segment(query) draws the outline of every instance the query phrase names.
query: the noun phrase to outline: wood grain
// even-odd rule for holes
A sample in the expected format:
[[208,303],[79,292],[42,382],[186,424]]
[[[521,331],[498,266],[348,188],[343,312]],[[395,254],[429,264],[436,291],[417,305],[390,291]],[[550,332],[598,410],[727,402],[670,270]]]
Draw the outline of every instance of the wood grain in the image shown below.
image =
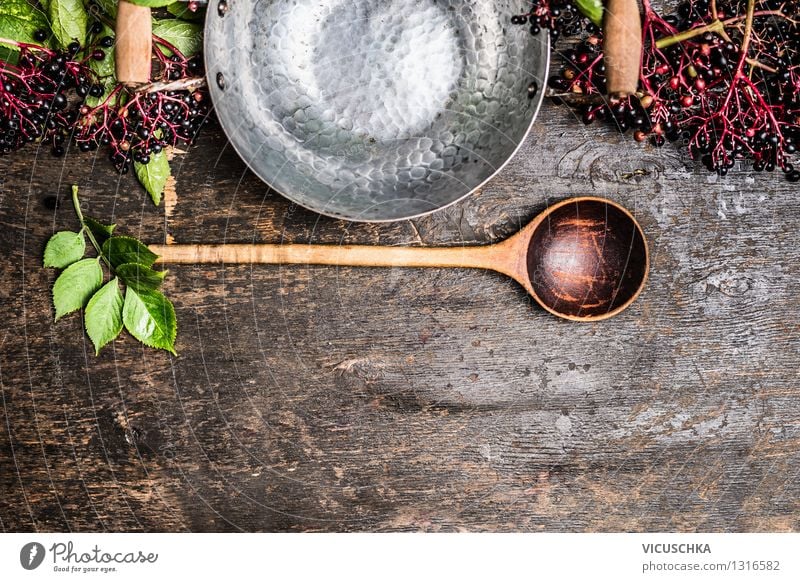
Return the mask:
[[[0,159],[0,316],[0,525],[4,531],[453,531],[787,531],[800,529],[800,393],[798,378],[800,247],[795,243],[800,223],[796,187],[777,176],[738,169],[722,180],[695,168],[677,149],[643,146],[595,127],[585,128],[565,109],[548,104],[517,158],[479,194],[428,218],[385,225],[350,224],[312,215],[271,192],[248,172],[216,130],[206,132],[198,145],[174,160],[178,195],[168,224],[130,176],[116,177],[106,160],[76,153],[58,161],[34,150]],[[119,230],[159,244],[170,234],[176,242],[443,245],[487,244],[509,237],[552,201],[585,193],[609,197],[631,209],[651,242],[651,280],[633,307],[607,322],[582,324],[560,321],[534,306],[520,286],[499,274],[465,269],[367,269],[314,266],[173,265],[165,289],[175,302],[179,321],[178,358],[143,348],[127,336],[95,358],[76,315],[54,325],[49,290],[56,274],[41,267],[42,248],[53,230],[76,227],[68,196],[70,183],[81,185],[86,214],[117,221]]]

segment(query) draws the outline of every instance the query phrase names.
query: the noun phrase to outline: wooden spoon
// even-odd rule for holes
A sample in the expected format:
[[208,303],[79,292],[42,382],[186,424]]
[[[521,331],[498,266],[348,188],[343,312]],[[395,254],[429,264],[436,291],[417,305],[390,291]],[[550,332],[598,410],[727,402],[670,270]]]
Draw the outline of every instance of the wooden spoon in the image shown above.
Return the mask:
[[503,242],[487,246],[447,247],[405,247],[291,244],[151,245],[150,249],[158,255],[160,263],[216,263],[307,264],[376,267],[452,267],[489,269],[508,275],[522,285],[544,309],[557,316],[575,321],[597,321],[616,315],[632,303],[644,288],[649,267],[649,255],[643,231],[633,216],[625,209],[612,201],[595,197],[579,197],[565,200],[547,208],[520,231]]

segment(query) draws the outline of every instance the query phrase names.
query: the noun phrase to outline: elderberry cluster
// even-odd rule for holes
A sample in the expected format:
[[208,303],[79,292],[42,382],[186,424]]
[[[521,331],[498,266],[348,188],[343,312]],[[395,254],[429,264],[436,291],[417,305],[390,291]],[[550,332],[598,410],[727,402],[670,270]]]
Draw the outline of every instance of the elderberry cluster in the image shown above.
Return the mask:
[[706,168],[723,176],[741,160],[751,160],[756,171],[781,169],[789,181],[800,181],[800,172],[792,163],[800,141],[800,1],[792,0],[693,0],[679,4],[675,12],[663,18],[644,0],[644,49],[639,91],[628,99],[609,101],[598,98],[606,93],[601,33],[588,33],[564,54],[567,62],[548,83],[556,92],[571,95],[565,101],[578,109],[585,124],[605,119],[622,132],[631,130],[635,139],[661,146],[668,141],[680,141],[686,145],[692,158],[699,160]]
[[[29,143],[47,143],[54,156],[63,156],[71,142],[82,152],[96,151],[101,145],[109,148],[109,157],[119,172],[126,173],[132,162],[147,164],[152,155],[169,146],[193,141],[209,114],[209,99],[200,82],[204,74],[201,56],[185,57],[176,47],[161,39],[156,39],[155,48],[154,80],[163,84],[139,91],[132,91],[98,76],[95,65],[107,58],[106,51],[114,45],[114,37],[102,34],[105,29],[98,21],[91,26],[88,46],[72,43],[64,50],[55,50],[39,44],[17,43],[18,58],[16,63],[0,62],[0,155],[10,153]],[[48,31],[38,31],[33,35],[36,43],[44,43],[49,35]]]
[[542,29],[548,29],[552,42],[562,36],[567,37],[576,36],[584,32],[591,34],[598,32],[597,27],[587,18],[583,17],[575,5],[571,0],[542,0],[534,3],[529,13],[512,16],[511,23],[517,25],[530,25],[529,31],[535,35],[540,33]]
[[[103,102],[95,107],[82,106],[75,132],[75,139],[82,151],[92,150],[101,145],[110,147],[109,158],[120,173],[128,173],[131,162],[148,164],[153,154],[158,153],[167,146],[194,141],[201,127],[207,122],[210,108],[207,94],[199,89],[180,88],[126,93],[120,85],[114,89]],[[202,62],[199,57],[186,58],[176,53],[164,59],[160,76],[167,81],[177,81],[189,76],[203,76]]]
[[[80,48],[76,43],[61,51],[55,51],[31,45],[20,46],[18,63],[14,64],[4,63],[0,69],[0,154],[7,154],[31,142],[60,135],[58,129],[71,126],[77,118],[77,112],[71,105],[72,94],[79,91],[85,95],[97,91],[93,75],[85,61],[74,60]],[[59,153],[63,153],[63,148],[59,147]]]

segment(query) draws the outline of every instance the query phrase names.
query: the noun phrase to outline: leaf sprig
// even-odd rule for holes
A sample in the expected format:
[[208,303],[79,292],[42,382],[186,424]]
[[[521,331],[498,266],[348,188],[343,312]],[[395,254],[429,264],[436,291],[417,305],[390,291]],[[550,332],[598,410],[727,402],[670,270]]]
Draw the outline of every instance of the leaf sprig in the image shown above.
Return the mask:
[[[168,271],[151,269],[157,257],[146,245],[132,237],[114,235],[115,224],[107,225],[91,217],[84,217],[80,207],[77,186],[72,186],[72,202],[81,226],[79,232],[63,231],[55,233],[47,243],[44,253],[44,267],[63,269],[52,286],[56,321],[69,314],[84,308],[84,320],[86,331],[98,354],[103,347],[118,337],[124,327],[132,336],[147,346],[165,350],[177,356],[174,347],[177,330],[177,321],[173,305],[159,290]],[[84,258],[86,251],[86,237],[96,252],[96,257]],[[104,265],[109,274],[109,280],[104,283]]]

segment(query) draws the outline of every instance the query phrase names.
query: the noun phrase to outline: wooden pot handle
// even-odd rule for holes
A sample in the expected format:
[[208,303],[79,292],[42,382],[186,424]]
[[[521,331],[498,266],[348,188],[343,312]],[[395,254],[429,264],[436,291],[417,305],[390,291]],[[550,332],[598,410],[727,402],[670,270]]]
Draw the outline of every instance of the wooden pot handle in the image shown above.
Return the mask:
[[119,1],[116,23],[116,43],[115,54],[117,79],[125,85],[133,87],[145,84],[150,81],[152,46],[152,24],[150,8],[129,3],[124,0]]
[[604,13],[604,47],[607,83],[607,91],[610,96],[624,97],[636,92],[638,85],[641,64],[642,42],[641,16],[637,0],[607,0]]

